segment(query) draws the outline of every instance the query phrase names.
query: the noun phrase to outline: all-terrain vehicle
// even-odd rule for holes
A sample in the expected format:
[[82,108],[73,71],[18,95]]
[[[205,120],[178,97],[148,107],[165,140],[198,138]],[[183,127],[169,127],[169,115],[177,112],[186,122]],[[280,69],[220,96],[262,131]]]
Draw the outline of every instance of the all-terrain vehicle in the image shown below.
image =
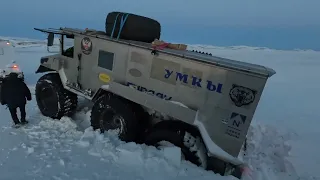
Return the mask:
[[[159,146],[163,140],[180,147],[185,159],[206,169],[225,175],[231,174],[237,177],[241,177],[240,169],[245,164],[237,158],[240,151],[245,141],[248,129],[268,78],[275,74],[275,70],[262,66],[213,56],[209,54],[189,51],[184,48],[169,49],[168,43],[158,46],[154,46],[154,40],[160,40],[161,26],[156,20],[133,14],[118,12],[111,12],[106,17],[106,31],[70,28],[48,29],[35,29],[42,32],[48,33],[48,46],[52,46],[55,34],[60,36],[60,53],[47,56],[41,58],[39,67],[36,73],[47,73],[38,80],[36,87],[36,99],[40,110],[44,116],[59,119],[63,116],[72,116],[75,112],[79,95],[93,102],[91,117],[91,127],[102,132],[112,129],[118,129],[120,139],[127,142],[133,141],[155,146]],[[65,40],[74,41],[73,46],[66,47]],[[163,114],[157,118],[153,118],[153,114]]]
[[17,73],[19,78],[24,79],[24,75],[21,69],[15,60],[15,52],[13,44],[8,40],[2,39],[0,39],[0,78],[4,78],[9,74],[12,72]]

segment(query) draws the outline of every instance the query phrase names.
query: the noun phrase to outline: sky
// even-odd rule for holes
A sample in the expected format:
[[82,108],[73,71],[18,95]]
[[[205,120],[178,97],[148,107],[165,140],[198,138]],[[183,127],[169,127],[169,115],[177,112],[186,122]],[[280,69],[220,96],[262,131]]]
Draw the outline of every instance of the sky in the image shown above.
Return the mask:
[[1,21],[0,32],[0,36],[14,36],[36,38],[45,38],[44,34],[33,30],[34,27],[45,28],[49,27],[54,28],[62,26],[81,28],[89,27],[104,30],[105,19],[108,13],[112,11],[118,11],[127,12],[149,17],[155,19],[161,23],[162,30],[161,37],[164,40],[175,42],[198,44],[205,44],[221,46],[229,46],[242,45],[263,47],[267,47],[277,49],[309,49],[320,50],[320,0],[270,0],[266,1],[248,0],[203,0],[199,1],[191,0],[163,0],[159,1],[145,0],[59,0],[52,1],[46,0],[11,0],[1,2],[0,7],[0,17]]

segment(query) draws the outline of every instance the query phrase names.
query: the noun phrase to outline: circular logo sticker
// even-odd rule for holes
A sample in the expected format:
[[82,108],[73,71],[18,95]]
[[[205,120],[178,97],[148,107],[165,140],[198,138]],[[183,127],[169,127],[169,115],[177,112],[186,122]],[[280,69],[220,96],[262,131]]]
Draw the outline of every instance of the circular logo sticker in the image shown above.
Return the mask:
[[92,51],[92,44],[91,40],[87,37],[84,37],[81,41],[81,49],[84,54],[89,55]]
[[111,79],[110,76],[106,75],[108,74],[100,73],[99,75],[99,79],[104,82],[106,83],[110,82]]
[[129,72],[132,76],[137,77],[141,77],[142,75],[142,73],[137,69],[133,69],[135,68],[131,69],[130,68]]

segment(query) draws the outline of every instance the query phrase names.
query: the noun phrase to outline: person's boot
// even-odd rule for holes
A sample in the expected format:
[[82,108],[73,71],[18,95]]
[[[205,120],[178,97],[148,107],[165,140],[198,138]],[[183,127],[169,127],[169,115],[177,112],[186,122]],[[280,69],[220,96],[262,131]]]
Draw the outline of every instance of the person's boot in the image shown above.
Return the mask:
[[24,118],[21,119],[21,124],[27,124],[29,122]]
[[13,119],[14,123],[13,127],[18,128],[20,126],[21,122],[17,119]]

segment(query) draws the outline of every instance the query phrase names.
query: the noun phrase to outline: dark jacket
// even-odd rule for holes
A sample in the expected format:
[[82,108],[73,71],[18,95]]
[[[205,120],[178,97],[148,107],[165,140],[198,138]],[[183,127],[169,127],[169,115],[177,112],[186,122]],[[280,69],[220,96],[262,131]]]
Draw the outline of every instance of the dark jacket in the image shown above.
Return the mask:
[[10,107],[18,107],[26,104],[26,98],[29,102],[32,99],[30,91],[26,84],[20,79],[18,78],[16,73],[11,73],[3,82],[1,88],[1,103],[2,105],[6,104]]

